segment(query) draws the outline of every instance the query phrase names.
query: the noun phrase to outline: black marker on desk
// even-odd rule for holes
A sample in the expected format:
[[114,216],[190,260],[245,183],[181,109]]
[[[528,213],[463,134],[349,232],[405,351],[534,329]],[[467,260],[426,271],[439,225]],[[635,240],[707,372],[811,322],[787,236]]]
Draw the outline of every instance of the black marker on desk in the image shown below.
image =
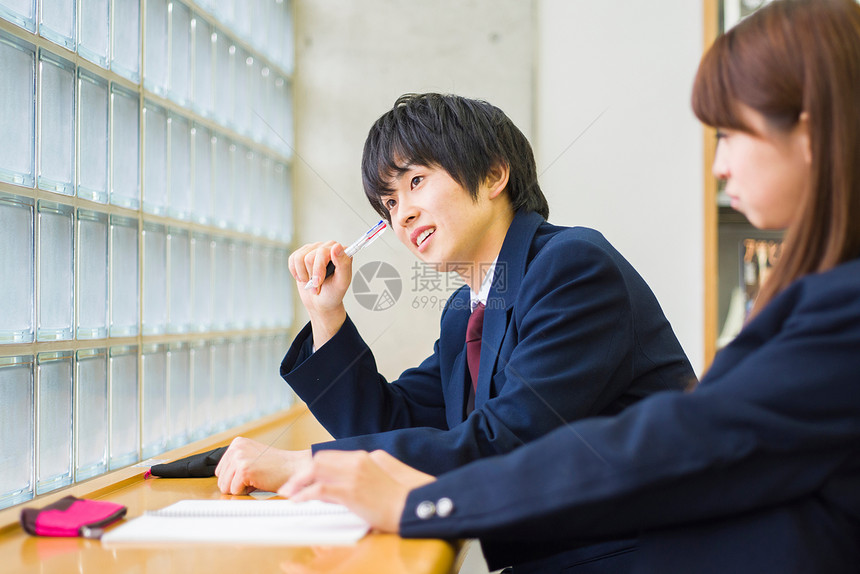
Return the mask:
[[[385,220],[381,220],[352,244],[345,248],[344,252],[347,256],[352,257],[362,249],[371,243],[383,233],[387,226]],[[325,278],[331,277],[335,270],[335,264],[330,260],[327,265]],[[312,278],[304,285],[306,290],[316,288]]]

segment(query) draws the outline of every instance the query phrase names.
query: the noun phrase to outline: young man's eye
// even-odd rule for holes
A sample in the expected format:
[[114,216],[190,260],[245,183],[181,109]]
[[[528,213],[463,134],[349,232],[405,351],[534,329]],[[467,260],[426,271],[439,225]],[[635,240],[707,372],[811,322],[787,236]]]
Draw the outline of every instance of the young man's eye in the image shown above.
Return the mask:
[[418,185],[423,181],[423,176],[416,176],[411,179],[411,188],[415,188]]

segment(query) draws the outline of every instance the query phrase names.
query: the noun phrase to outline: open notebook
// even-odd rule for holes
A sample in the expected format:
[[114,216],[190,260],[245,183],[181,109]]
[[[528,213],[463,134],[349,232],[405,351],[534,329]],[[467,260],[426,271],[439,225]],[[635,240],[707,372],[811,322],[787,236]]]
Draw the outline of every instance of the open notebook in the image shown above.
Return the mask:
[[316,501],[298,503],[287,500],[184,500],[157,511],[147,512],[142,516],[127,521],[105,533],[101,540],[104,545],[127,543],[229,543],[275,545],[339,545],[355,543],[367,533],[369,526],[365,521],[342,506]]

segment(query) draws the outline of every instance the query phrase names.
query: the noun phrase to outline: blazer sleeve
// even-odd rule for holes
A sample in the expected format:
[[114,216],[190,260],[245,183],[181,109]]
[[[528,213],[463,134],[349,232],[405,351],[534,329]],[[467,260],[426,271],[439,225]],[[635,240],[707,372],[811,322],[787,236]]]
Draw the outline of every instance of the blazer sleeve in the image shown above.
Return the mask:
[[497,394],[477,407],[464,422],[448,430],[436,428],[410,428],[369,436],[358,436],[314,446],[345,450],[385,450],[406,463],[432,474],[440,474],[480,458],[508,452],[545,434],[569,421],[596,414],[631,384],[634,340],[631,301],[621,272],[611,257],[598,245],[580,239],[549,243],[531,263],[514,304],[506,335],[517,343],[503,348],[492,381]]
[[444,399],[440,382],[438,340],[434,347],[434,353],[418,367],[405,371],[395,384],[390,384],[378,372],[373,354],[358,332],[352,320],[348,317],[336,335],[315,352],[311,353],[311,329],[309,323],[299,334],[282,362],[281,374],[328,432],[335,438],[384,432],[394,429],[416,426],[444,428],[446,424]]
[[[856,388],[860,362],[860,304],[855,285],[853,302],[838,294],[814,293],[804,298],[784,321],[777,335],[762,343],[750,323],[752,333],[735,343],[760,346],[714,380],[706,378],[694,393],[660,393],[644,400],[613,418],[597,418],[566,426],[506,456],[480,461],[440,477],[437,481],[410,494],[400,523],[403,537],[427,537],[555,540],[594,536],[613,536],[630,532],[730,516],[815,495],[838,509],[839,501],[825,499],[838,491],[839,476],[857,476],[860,438],[860,395]],[[449,497],[454,507],[447,517],[418,518],[416,508],[423,501],[434,501]],[[844,507],[860,513],[857,493]],[[492,488],[487,488],[487,477],[492,477]]]

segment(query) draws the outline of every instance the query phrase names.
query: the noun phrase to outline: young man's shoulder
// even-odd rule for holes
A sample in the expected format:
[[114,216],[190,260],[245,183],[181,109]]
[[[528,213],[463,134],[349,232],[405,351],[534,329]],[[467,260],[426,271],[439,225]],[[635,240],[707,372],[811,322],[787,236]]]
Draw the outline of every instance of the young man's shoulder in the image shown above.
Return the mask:
[[617,251],[601,232],[588,227],[578,226],[571,227],[559,226],[548,223],[542,223],[535,234],[535,242],[536,252],[540,252],[546,249],[562,254],[567,252],[570,256],[584,249],[602,251],[609,255],[615,256]]

